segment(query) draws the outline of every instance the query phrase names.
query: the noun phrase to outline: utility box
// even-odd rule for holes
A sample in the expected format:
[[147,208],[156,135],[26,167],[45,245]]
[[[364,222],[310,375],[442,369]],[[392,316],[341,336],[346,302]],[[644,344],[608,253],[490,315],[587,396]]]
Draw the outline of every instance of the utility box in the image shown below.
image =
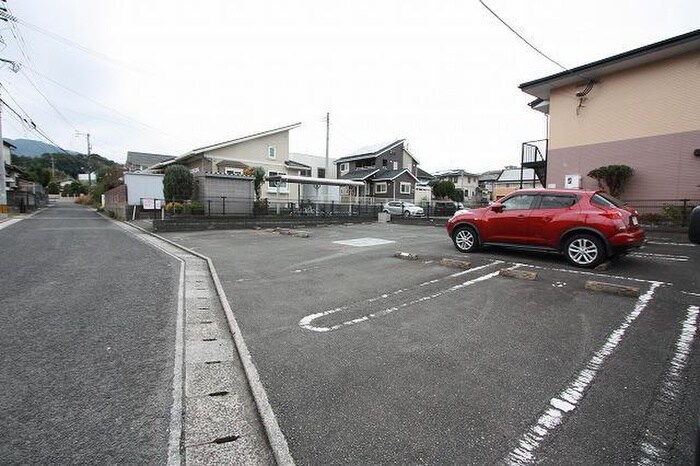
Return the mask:
[[581,189],[582,185],[582,179],[581,175],[575,174],[571,175],[565,175],[564,188],[567,189]]

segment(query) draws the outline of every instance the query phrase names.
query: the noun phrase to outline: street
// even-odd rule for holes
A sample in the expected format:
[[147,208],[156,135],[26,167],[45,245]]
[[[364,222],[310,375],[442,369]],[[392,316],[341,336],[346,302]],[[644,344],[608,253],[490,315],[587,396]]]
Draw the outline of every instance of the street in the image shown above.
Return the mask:
[[52,206],[35,215],[0,229],[2,310],[0,317],[0,352],[2,359],[0,405],[3,420],[0,429],[0,456],[3,464],[14,463],[135,463],[164,464],[168,457],[168,429],[173,388],[173,370],[179,262],[135,239],[90,209],[67,202]]

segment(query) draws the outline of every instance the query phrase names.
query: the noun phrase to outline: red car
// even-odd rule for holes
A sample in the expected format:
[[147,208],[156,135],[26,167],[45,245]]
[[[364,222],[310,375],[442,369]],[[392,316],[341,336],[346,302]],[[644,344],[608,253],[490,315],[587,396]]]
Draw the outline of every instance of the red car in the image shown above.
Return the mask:
[[447,231],[459,252],[471,252],[484,245],[499,245],[534,250],[562,252],[573,266],[593,268],[609,257],[641,246],[645,239],[645,232],[639,225],[637,212],[605,192],[597,191],[538,189],[519,190],[484,208],[457,212],[447,223]]

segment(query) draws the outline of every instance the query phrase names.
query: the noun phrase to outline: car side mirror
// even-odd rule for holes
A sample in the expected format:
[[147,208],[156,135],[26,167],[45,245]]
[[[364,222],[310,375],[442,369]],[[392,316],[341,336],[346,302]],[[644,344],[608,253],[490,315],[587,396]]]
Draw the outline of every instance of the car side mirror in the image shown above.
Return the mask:
[[499,202],[495,202],[490,205],[490,209],[495,212],[502,212],[504,209],[504,205]]

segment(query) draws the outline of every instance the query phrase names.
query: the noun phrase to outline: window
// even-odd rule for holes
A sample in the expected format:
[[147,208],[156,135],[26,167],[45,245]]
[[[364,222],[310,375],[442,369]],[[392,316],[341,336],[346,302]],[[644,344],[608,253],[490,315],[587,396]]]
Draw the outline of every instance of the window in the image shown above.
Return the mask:
[[387,193],[387,184],[386,182],[382,182],[380,183],[376,183],[375,186],[375,194],[383,194]]
[[401,182],[400,185],[400,193],[403,194],[410,194],[411,192],[411,184],[407,182]]
[[382,165],[383,167],[387,167],[388,165],[388,161],[385,159],[382,160]]
[[514,195],[502,202],[503,207],[504,205],[504,210],[510,211],[515,210],[525,210],[529,209],[535,196],[533,195]]
[[599,192],[595,194],[591,197],[591,203],[606,207],[621,207],[625,204],[623,202],[610,195],[606,193]]
[[392,163],[393,167],[393,170],[397,170],[398,168],[398,163],[397,161],[393,161]]
[[320,178],[325,178],[325,168],[318,168],[317,171],[317,177]]
[[238,168],[225,167],[224,172],[225,174],[238,175],[243,175],[243,170]]
[[540,196],[541,200],[538,209],[552,209],[567,208],[572,206],[576,203],[578,199],[576,196],[558,195],[544,195]]
[[369,159],[365,160],[360,160],[356,162],[355,166],[358,168],[374,167],[375,164],[374,159]]
[[340,171],[341,173],[345,173],[349,171],[349,164],[347,163],[341,163],[340,166]]
[[268,158],[271,159],[276,159],[276,146],[268,146]]
[[[268,191],[271,192],[284,193],[288,192],[288,187],[286,182],[274,182],[268,181]],[[287,174],[284,172],[269,171],[267,176],[283,175]]]

